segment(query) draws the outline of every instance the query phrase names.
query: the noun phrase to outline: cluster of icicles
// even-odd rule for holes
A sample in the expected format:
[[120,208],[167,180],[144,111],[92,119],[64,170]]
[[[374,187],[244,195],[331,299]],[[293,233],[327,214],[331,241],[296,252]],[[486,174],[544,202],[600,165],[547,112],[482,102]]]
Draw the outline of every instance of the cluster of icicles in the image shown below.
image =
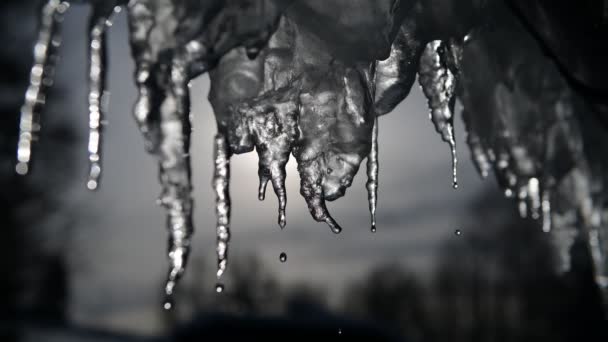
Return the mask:
[[[212,88],[209,97],[216,115],[219,130],[214,140],[215,171],[212,185],[216,195],[217,233],[217,267],[218,289],[223,289],[219,279],[226,270],[230,237],[230,202],[229,187],[231,155],[256,150],[259,157],[259,199],[264,200],[267,183],[271,183],[279,203],[278,225],[282,228],[286,225],[285,167],[291,154],[296,158],[301,179],[301,192],[315,220],[327,223],[334,233],[340,233],[341,228],[328,211],[325,202],[343,196],[363,160],[367,159],[367,185],[372,232],[376,231],[376,212],[378,181],[378,117],[391,111],[404,99],[417,76],[430,108],[430,118],[442,139],[449,144],[452,153],[453,187],[457,187],[455,142],[453,117],[463,47],[469,38],[420,42],[414,50],[407,22],[396,31],[388,58],[351,62],[341,60],[319,45],[318,38],[284,12],[290,1],[278,5],[270,1],[246,1],[247,7],[235,1],[215,2],[185,1],[178,5],[169,0],[93,1],[89,27],[89,153],[90,169],[87,187],[94,191],[99,185],[102,167],[101,147],[106,103],[106,64],[105,37],[112,15],[127,4],[132,51],[136,66],[135,79],[139,94],[134,107],[134,116],[144,137],[146,149],[159,159],[162,193],[158,201],[168,212],[167,227],[169,234],[168,256],[170,264],[165,291],[168,298],[164,308],[172,308],[171,296],[185,268],[193,232],[190,159],[189,150],[191,129],[190,124],[189,82],[202,73],[210,72]],[[40,112],[45,100],[45,90],[51,84],[56,51],[59,46],[61,17],[69,7],[67,1],[47,0],[43,7],[38,38],[34,50],[34,63],[21,115],[16,172],[28,174],[32,155],[32,145],[40,128]],[[511,175],[505,187],[507,193],[519,196],[521,214],[543,219],[543,230],[549,231],[551,223],[549,187],[537,178],[517,179],[508,162],[492,155],[491,149],[483,146],[479,137],[470,132],[469,141],[475,162],[484,178],[492,166]]]

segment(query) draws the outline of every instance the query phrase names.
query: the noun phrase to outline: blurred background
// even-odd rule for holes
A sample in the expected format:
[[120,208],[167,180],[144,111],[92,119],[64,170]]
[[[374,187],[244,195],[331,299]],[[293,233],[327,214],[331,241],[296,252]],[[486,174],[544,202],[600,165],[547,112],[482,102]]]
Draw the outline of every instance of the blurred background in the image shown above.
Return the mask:
[[[257,157],[253,154],[235,156],[232,161],[233,237],[224,293],[215,294],[215,235],[214,196],[211,190],[212,146],[215,124],[207,97],[209,82],[205,75],[192,84],[193,125],[192,148],[196,229],[190,265],[178,291],[175,311],[162,311],[162,289],[166,266],[165,212],[155,204],[159,191],[156,162],[146,151],[130,111],[136,96],[124,12],[116,16],[109,37],[109,74],[110,106],[104,144],[104,174],[99,191],[86,191],[87,87],[85,81],[88,7],[75,5],[66,15],[55,83],[43,114],[43,128],[36,149],[33,173],[25,178],[13,174],[19,110],[27,83],[36,28],[37,1],[4,0],[0,5],[2,30],[0,110],[0,223],[2,234],[0,241],[0,335],[2,341],[96,341],[203,340],[210,337],[323,337],[346,338],[363,335],[373,340],[438,341],[541,341],[602,340],[603,315],[590,270],[579,266],[576,274],[558,275],[549,237],[531,222],[519,218],[512,202],[503,197],[492,178],[482,181],[472,166],[461,121],[457,121],[459,189],[452,190],[450,150],[435,132],[428,118],[427,104],[418,87],[394,112],[380,119],[380,183],[377,234],[370,233],[364,172],[360,173],[345,197],[328,206],[345,230],[339,236],[311,218],[299,191],[299,179],[293,159],[288,166],[288,225],[282,232],[275,222],[277,202],[270,196],[264,203],[257,200]],[[285,263],[278,259],[283,251],[288,256]]]

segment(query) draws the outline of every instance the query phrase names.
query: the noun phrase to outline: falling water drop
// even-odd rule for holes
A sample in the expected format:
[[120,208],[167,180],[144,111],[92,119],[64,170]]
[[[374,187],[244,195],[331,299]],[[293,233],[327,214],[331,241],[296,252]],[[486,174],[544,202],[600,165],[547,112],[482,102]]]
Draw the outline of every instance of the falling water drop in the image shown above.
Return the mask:
[[287,256],[285,252],[281,252],[280,255],[280,257],[279,258],[282,263],[286,262],[287,260]]
[[340,327],[338,330],[338,334],[341,335],[342,334],[342,330]]
[[216,294],[217,293],[223,293],[225,288],[223,284],[221,283],[217,283],[215,287]]
[[229,191],[230,173],[230,165],[229,161],[230,157],[228,147],[228,142],[223,134],[216,134],[214,142],[214,163],[215,167],[213,180],[212,184],[216,195],[216,209],[217,223],[216,227],[217,241],[217,278],[219,279],[226,269],[228,254],[228,248],[230,237],[230,214],[231,204]]
[[68,2],[57,0],[48,0],[42,8],[40,20],[40,28],[34,50],[34,63],[31,69],[29,83],[25,96],[25,100],[20,112],[19,135],[17,147],[17,164],[15,169],[18,174],[25,175],[29,172],[32,155],[32,146],[40,129],[40,107],[46,102],[46,90],[52,83],[54,65],[56,61],[55,51],[61,43],[60,30],[60,25],[63,15],[69,6]]
[[371,232],[376,233],[376,212],[377,204],[378,182],[379,169],[378,152],[378,119],[375,117],[373,128],[371,149],[367,159],[367,175],[368,179],[366,185],[368,196],[369,209],[371,218]]
[[456,236],[460,236],[462,235],[462,231],[460,229],[456,229],[454,232],[454,233]]
[[173,306],[172,302],[168,300],[163,304],[163,309],[167,311],[168,311],[172,310]]

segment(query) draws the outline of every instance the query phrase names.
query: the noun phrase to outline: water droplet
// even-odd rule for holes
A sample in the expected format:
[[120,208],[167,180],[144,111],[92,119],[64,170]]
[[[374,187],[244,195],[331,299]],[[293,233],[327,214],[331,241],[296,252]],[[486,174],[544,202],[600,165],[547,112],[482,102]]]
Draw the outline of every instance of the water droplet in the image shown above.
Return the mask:
[[341,335],[342,334],[342,330],[340,327],[338,330],[338,334]]
[[372,225],[371,230],[372,233],[376,233],[377,231],[377,229],[375,225]]
[[287,256],[285,252],[281,252],[280,256],[280,260],[282,263],[286,262],[287,258]]
[[221,283],[217,283],[215,289],[216,293],[222,293],[224,290],[224,285]]
[[460,229],[456,229],[454,233],[457,237],[458,236],[462,235],[462,231]]
[[163,306],[164,309],[168,311],[172,310],[173,307],[171,302],[165,302]]

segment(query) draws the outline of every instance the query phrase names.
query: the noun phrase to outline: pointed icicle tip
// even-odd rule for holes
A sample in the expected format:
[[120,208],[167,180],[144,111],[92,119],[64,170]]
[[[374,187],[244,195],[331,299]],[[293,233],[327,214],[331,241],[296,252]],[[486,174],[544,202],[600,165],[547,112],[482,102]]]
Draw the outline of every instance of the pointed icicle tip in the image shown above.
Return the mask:
[[286,227],[286,218],[285,209],[279,209],[278,224],[282,230],[283,229]]
[[325,220],[325,221],[328,225],[334,234],[339,234],[343,231],[342,230],[341,226],[329,215],[328,214]]
[[287,198],[285,184],[286,173],[283,165],[282,167],[273,169],[271,178],[274,191],[276,196],[278,200],[278,225],[282,230],[286,225],[286,212]]

